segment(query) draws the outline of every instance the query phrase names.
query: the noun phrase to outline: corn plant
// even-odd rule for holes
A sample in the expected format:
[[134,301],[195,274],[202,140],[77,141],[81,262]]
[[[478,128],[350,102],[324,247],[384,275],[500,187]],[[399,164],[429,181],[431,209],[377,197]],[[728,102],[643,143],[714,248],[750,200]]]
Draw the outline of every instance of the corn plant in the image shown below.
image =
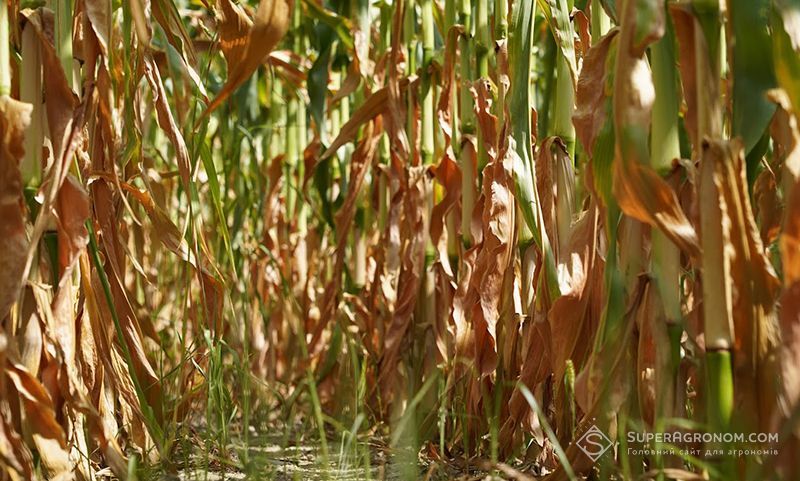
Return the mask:
[[219,463],[263,477],[250,453],[261,432],[282,431],[285,441],[317,443],[320,466],[356,464],[371,472],[374,457],[364,438],[385,446],[397,477],[417,479],[458,466],[523,480],[528,472],[551,479],[799,479],[800,439],[800,3],[793,0],[185,0],[0,0],[0,465],[3,479],[91,479],[108,471],[121,480]]

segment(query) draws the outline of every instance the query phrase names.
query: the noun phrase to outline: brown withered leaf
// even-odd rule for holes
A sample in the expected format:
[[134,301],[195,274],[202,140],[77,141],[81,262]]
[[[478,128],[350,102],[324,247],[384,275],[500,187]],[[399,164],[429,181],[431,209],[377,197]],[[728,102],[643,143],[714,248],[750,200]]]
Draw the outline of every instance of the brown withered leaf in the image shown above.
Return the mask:
[[437,108],[437,118],[441,129],[445,137],[445,146],[452,145],[452,138],[453,134],[451,112],[453,99],[452,90],[457,87],[455,72],[455,67],[458,56],[458,41],[464,32],[464,27],[460,25],[455,25],[448,31],[445,48],[444,61],[441,76],[443,81],[438,103]]
[[[79,324],[77,357],[81,367],[82,375],[92,408],[88,409],[79,408],[87,417],[88,431],[105,457],[105,460],[116,476],[123,480],[127,479],[127,461],[115,439],[120,431],[115,415],[114,389],[119,391],[131,386],[116,379],[118,373],[112,368],[111,357],[112,343],[109,330],[108,320],[101,319],[101,312],[98,306],[94,285],[89,279],[89,266],[88,255],[84,254],[80,257],[81,267],[81,283],[85,297],[85,310]],[[125,392],[122,402],[138,402],[134,392]]]
[[73,132],[74,117],[75,111],[79,103],[77,97],[70,87],[53,43],[54,14],[50,9],[40,8],[34,11],[25,11],[26,19],[33,27],[39,39],[44,73],[43,79],[46,98],[45,106],[47,115],[48,127],[54,148],[54,157],[56,163],[57,174],[54,181],[56,185],[60,185],[67,170],[64,166],[64,154],[68,154],[72,149],[70,144],[75,142],[73,137],[80,134]]
[[41,187],[44,198],[40,213],[36,218],[33,231],[30,236],[31,247],[27,254],[25,269],[25,275],[33,265],[34,249],[48,224],[51,212],[58,202],[59,193],[68,175],[70,162],[83,139],[83,129],[86,103],[79,103],[78,98],[70,87],[53,43],[54,14],[44,7],[36,10],[26,10],[22,12],[22,17],[33,30],[39,42],[42,62],[47,126],[53,150]]
[[15,100],[3,95],[0,99],[0,194],[0,216],[3,220],[0,224],[0,319],[5,318],[18,296],[22,280],[28,242],[24,225],[24,213],[22,203],[22,182],[19,166],[24,154],[24,132],[30,122],[32,106]]
[[499,311],[503,295],[506,276],[513,274],[513,270],[509,268],[512,257],[515,213],[513,176],[510,157],[505,154],[502,159],[498,159],[489,163],[483,171],[483,188],[484,206],[482,215],[483,239],[472,276],[471,288],[477,301],[472,309],[471,315],[472,325],[475,335],[475,361],[479,374],[485,376],[494,371],[497,361],[497,344],[496,325],[499,319]]
[[40,8],[32,12],[28,11],[24,12],[26,19],[33,27],[40,41],[44,73],[44,86],[46,97],[45,103],[49,130],[55,148],[54,157],[59,160],[67,149],[68,133],[72,126],[74,112],[79,103],[76,95],[71,89],[54,47],[53,41],[54,15],[50,9]]
[[[543,316],[538,319],[527,319],[522,322],[528,324],[525,328],[525,334],[522,341],[524,347],[522,351],[526,354],[522,360],[522,370],[519,376],[519,383],[532,390],[547,378],[551,371],[551,341],[552,335],[551,326]],[[514,390],[508,402],[508,416],[500,430],[499,439],[504,452],[508,452],[515,437],[516,432],[524,421],[531,413],[531,407],[519,389]]]
[[619,29],[613,29],[589,50],[584,59],[577,85],[575,111],[573,118],[576,134],[588,155],[592,157],[596,139],[600,131],[607,120],[606,100],[611,94],[608,80],[613,75],[613,71],[608,62],[610,52],[618,35]]
[[[800,281],[800,176],[796,176],[792,181],[787,182],[788,186],[786,193],[786,205],[783,229],[779,240],[785,285],[790,286]],[[795,142],[793,150],[790,156],[800,156],[800,142]]]
[[790,287],[800,280],[800,206],[800,149],[800,129],[797,115],[786,92],[779,90],[771,92],[771,96],[779,106],[773,119],[770,132],[773,139],[775,159],[784,165],[781,173],[785,203],[785,210],[783,214],[783,228],[779,240],[783,272],[784,286]]
[[194,251],[190,249],[177,226],[171,220],[163,207],[157,204],[149,193],[140,191],[126,182],[119,181],[120,186],[141,204],[153,224],[153,235],[163,246],[193,267],[198,275],[198,281],[203,291],[200,304],[204,310],[204,318],[213,332],[218,334],[222,334],[222,312],[224,295],[222,284],[216,277],[211,267],[207,266],[202,257],[198,260]]
[[389,92],[388,87],[384,87],[372,93],[352,115],[339,131],[336,137],[331,144],[320,156],[320,160],[324,160],[332,155],[342,146],[353,139],[361,126],[365,124],[384,112],[387,106]]
[[543,140],[536,155],[536,180],[543,219],[543,224],[552,247],[554,255],[559,262],[570,259],[562,259],[560,252],[565,250],[569,241],[575,200],[575,176],[571,160],[567,153],[566,146],[559,137],[552,136]]
[[559,298],[555,300],[548,314],[550,325],[552,349],[552,367],[556,379],[562,379],[565,371],[566,361],[571,359],[575,365],[576,371],[580,370],[589,352],[594,331],[599,323],[601,312],[593,300],[602,296],[602,279],[604,263],[598,255],[599,211],[593,202],[588,211],[584,212],[576,223],[567,250],[561,257],[571,259],[564,270],[569,272],[569,286]]
[[[320,156],[320,160],[324,160],[332,155],[341,147],[350,141],[357,135],[359,128],[379,115],[386,115],[390,110],[390,87],[386,86],[372,93],[350,117],[346,123],[342,126],[337,135],[330,145]],[[400,89],[414,89],[418,84],[420,80],[416,77],[412,79],[404,78],[399,83]],[[384,123],[390,119],[384,118]]]
[[191,171],[189,156],[184,138],[172,114],[162,80],[160,73],[152,58],[148,56],[144,63],[144,72],[152,91],[156,110],[158,124],[169,138],[176,154],[178,167],[184,187],[188,190],[190,185]]
[[79,254],[88,244],[88,232],[86,228],[86,222],[90,215],[89,197],[86,191],[73,176],[68,175],[58,195],[56,202],[56,218],[58,230],[59,248],[59,266],[62,273],[74,264]]
[[393,196],[390,211],[390,240],[399,251],[391,254],[397,264],[386,267],[396,273],[396,299],[393,303],[394,308],[387,325],[383,342],[383,354],[380,360],[378,380],[381,391],[387,400],[391,401],[400,387],[397,366],[399,364],[419,294],[424,265],[425,232],[423,214],[425,207],[425,192],[428,192],[426,168],[419,167],[408,167],[405,185]]
[[679,51],[678,65],[686,109],[684,116],[688,134],[694,146],[698,146],[700,141],[697,137],[697,84],[695,52],[695,35],[701,34],[696,31],[695,20],[689,9],[682,5],[669,4],[669,11],[672,17]]
[[455,154],[452,143],[453,130],[452,128],[453,88],[457,86],[454,67],[457,55],[458,40],[463,32],[463,26],[454,26],[449,30],[445,50],[445,58],[442,74],[443,83],[437,107],[437,118],[444,137],[444,150],[441,160],[432,170],[435,179],[445,190],[445,195],[431,210],[430,229],[431,241],[437,250],[438,258],[436,263],[437,275],[437,294],[440,313],[437,317],[435,326],[437,346],[443,358],[448,359],[449,339],[446,320],[450,319],[451,302],[444,299],[452,299],[455,292],[455,276],[448,250],[448,232],[446,228],[448,218],[457,226],[461,225],[461,213],[458,207],[462,188],[462,175],[461,170],[455,159]]
[[348,68],[347,75],[330,101],[330,105],[332,105],[344,98],[350,96],[358,87],[361,83],[362,76],[357,69],[357,62],[351,62]]
[[573,22],[575,23],[577,35],[575,41],[575,47],[576,53],[581,59],[585,59],[592,45],[591,27],[591,23],[589,18],[585,12],[580,10],[573,10]]
[[[635,381],[634,374],[636,347],[634,329],[638,319],[644,319],[650,311],[647,306],[650,301],[648,292],[653,286],[642,276],[630,297],[620,331],[605,347],[593,351],[586,367],[577,375],[575,385],[575,399],[584,415],[575,432],[579,436],[593,425],[607,425],[611,416],[618,411],[629,395]],[[582,474],[592,469],[594,463],[581,449],[577,443],[571,443],[565,450],[567,458],[575,473]],[[557,470],[544,479],[548,481],[565,481],[569,479],[560,465]]]
[[[161,405],[161,383],[144,349],[141,327],[122,281],[125,277],[125,255],[120,243],[119,226],[117,222],[116,205],[113,199],[111,184],[102,178],[97,178],[91,185],[94,210],[96,221],[99,228],[101,245],[104,251],[106,262],[103,268],[106,272],[111,288],[114,306],[117,311],[122,329],[123,339],[127,346],[132,358],[134,370],[146,393],[150,406],[156,409],[156,417],[161,416],[157,410]],[[105,320],[110,322],[111,316],[108,301],[101,296],[97,304]],[[102,292],[96,272],[92,282],[97,283],[96,292]],[[101,161],[99,156],[93,161]],[[129,376],[126,371],[123,376]],[[112,352],[108,348],[107,353]]]
[[[704,81],[699,79],[717,79],[718,75],[712,73],[713,62],[708,60],[709,53],[701,22],[695,15],[690,2],[669,2],[668,8],[673,20],[678,47],[678,65],[686,108],[683,116],[687,132],[695,154],[699,155],[702,147],[703,136],[709,133],[713,136],[721,135],[722,129],[720,122],[722,115],[701,114],[700,110],[721,110],[719,89],[722,83],[717,81]],[[707,106],[699,103],[701,98],[706,100]],[[707,125],[700,124],[703,120]]]
[[[780,324],[781,330],[781,351],[780,355],[781,375],[781,390],[778,401],[779,416],[775,417],[778,423],[790,418],[800,404],[800,374],[797,367],[800,363],[800,282],[796,281],[785,289],[781,298]],[[800,425],[796,424],[792,427],[794,435],[800,438]]]
[[774,383],[777,368],[773,359],[777,345],[777,320],[773,310],[779,287],[779,282],[764,248],[752,210],[745,169],[745,158],[743,144],[737,139],[732,141],[713,141],[705,143],[703,162],[710,162],[715,168],[714,180],[719,198],[719,202],[724,208],[723,229],[727,230],[728,245],[723,246],[730,254],[730,268],[727,282],[731,284],[733,329],[735,334],[734,351],[734,373],[736,385],[757,385],[760,389],[748,390],[737,390],[736,397],[737,406],[745,411],[759,414],[756,418],[757,426],[764,427],[771,415],[772,404],[776,395]]
[[240,8],[232,4],[230,0],[220,0],[222,11],[219,21],[222,48],[228,67],[228,78],[220,91],[204,112],[203,117],[207,116],[224,102],[265,60],[270,53],[287,32],[295,0],[261,0],[252,22]]
[[494,115],[492,106],[493,102],[492,85],[490,79],[477,79],[470,88],[470,92],[474,100],[475,105],[474,107],[478,126],[482,134],[483,146],[477,146],[485,149],[490,159],[496,159],[499,154],[498,122],[498,118]]
[[64,430],[56,419],[56,414],[51,399],[43,385],[22,366],[7,361],[4,370],[7,377],[18,395],[24,410],[25,423],[31,431],[34,442],[41,456],[42,464],[48,479],[64,479],[73,468],[69,458]]
[[[9,395],[9,387],[7,383],[5,372],[0,375],[0,466],[1,472],[8,476],[12,481],[17,481],[33,479],[33,459],[30,451],[23,442],[22,437],[15,431],[15,417],[8,400],[13,398]],[[3,366],[3,372],[8,362],[7,355],[8,342],[4,333],[0,331],[0,366]],[[0,102],[6,97],[0,97]]]
[[449,216],[453,216],[451,220],[456,225],[460,225],[460,214],[457,209],[461,194],[461,172],[455,160],[449,137],[445,133],[447,145],[445,152],[438,165],[432,168],[435,180],[445,189],[445,196],[432,209],[429,229],[431,238],[437,253],[437,258],[434,265],[437,275],[437,301],[439,312],[434,321],[434,328],[437,346],[442,359],[448,359],[451,343],[447,321],[451,318],[452,299],[455,293],[456,285],[456,277],[450,259],[448,248],[448,231],[446,227]]
[[658,13],[646,18],[640,9],[646,7],[645,11],[660,10],[663,3],[653,0],[646,2],[627,2],[621,17],[623,22],[619,37],[614,84],[613,106],[616,143],[613,176],[613,192],[623,212],[633,218],[659,228],[679,247],[695,259],[699,258],[700,250],[696,232],[684,213],[673,190],[654,170],[647,165],[649,156],[648,135],[652,107],[655,97],[651,74],[644,53],[647,44],[658,38],[663,31],[663,17]]
[[112,18],[111,5],[102,0],[82,0],[83,10],[90,26],[94,33],[103,56],[107,56],[110,42],[111,32],[110,32],[112,24],[111,19]]
[[[77,336],[75,319],[78,302],[78,293],[73,284],[73,270],[77,263],[79,257],[88,244],[88,233],[85,224],[90,215],[90,205],[88,195],[73,176],[68,175],[58,194],[55,205],[60,277],[52,304],[51,312],[42,316],[47,337],[52,340],[59,355],[59,372],[67,381],[63,394],[71,399],[79,397],[84,388],[84,383],[79,374],[79,368],[76,362]],[[51,307],[42,305],[40,312]]]
[[379,139],[382,132],[381,128],[371,123],[365,128],[364,137],[352,155],[350,164],[351,168],[348,184],[348,191],[343,204],[335,216],[336,230],[336,257],[331,281],[326,289],[321,312],[321,316],[312,334],[309,351],[314,352],[315,345],[333,317],[339,302],[341,279],[345,261],[345,252],[350,231],[355,217],[358,198],[376,154]]
[[767,247],[777,239],[781,229],[782,216],[783,212],[775,173],[770,168],[766,168],[758,176],[753,187],[753,199],[755,203],[756,212],[762,243]]
[[[567,360],[572,360],[575,372],[582,371],[590,355],[595,337],[603,313],[605,298],[604,285],[604,274],[605,264],[599,244],[603,235],[600,223],[601,213],[595,202],[590,203],[589,209],[580,216],[574,225],[567,249],[561,253],[562,282],[567,285],[562,290],[563,294],[555,300],[547,314],[550,325],[551,367],[554,377],[554,395],[556,404],[563,407],[567,401],[563,386]],[[558,409],[555,414],[555,424],[560,433],[567,433],[572,422],[569,413],[562,409]]]
[[[647,291],[648,297],[635,321],[638,334],[638,339],[635,375],[636,388],[638,392],[638,404],[643,421],[649,426],[654,426],[656,419],[656,407],[659,403],[657,399],[659,391],[658,381],[664,384],[675,383],[669,372],[661,373],[657,362],[658,350],[662,346],[669,346],[670,341],[665,329],[666,324],[663,312],[659,307],[661,303],[658,290],[655,286]],[[660,347],[658,343],[663,343]]]

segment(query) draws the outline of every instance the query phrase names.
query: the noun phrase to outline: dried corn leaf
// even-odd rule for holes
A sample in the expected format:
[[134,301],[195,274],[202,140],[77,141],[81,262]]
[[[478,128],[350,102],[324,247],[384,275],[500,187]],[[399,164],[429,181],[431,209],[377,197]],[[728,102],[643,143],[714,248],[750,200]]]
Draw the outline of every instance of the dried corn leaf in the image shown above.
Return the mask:
[[71,478],[72,464],[69,458],[64,430],[57,420],[52,401],[43,385],[22,366],[6,361],[5,374],[18,395],[24,408],[25,423],[30,431],[42,461],[43,467],[47,478],[61,480]]
[[669,186],[646,162],[649,156],[648,133],[652,106],[655,96],[651,75],[644,53],[647,46],[663,34],[663,15],[656,13],[662,10],[662,3],[654,0],[643,2],[627,2],[622,17],[623,25],[619,38],[613,96],[614,124],[617,142],[615,151],[613,193],[624,213],[640,221],[658,227],[679,247],[692,257],[698,258],[700,253],[699,243],[694,228],[685,215],[675,194]]
[[242,12],[241,8],[232,4],[230,0],[220,0],[222,12],[219,24],[222,46],[228,67],[228,78],[217,96],[206,109],[204,116],[208,115],[226,100],[266,59],[269,54],[283,37],[288,29],[294,4],[294,0],[261,0],[252,21]]
[[0,224],[0,319],[5,318],[18,296],[22,280],[28,242],[24,226],[22,183],[20,171],[20,163],[24,154],[24,132],[29,124],[32,107],[3,95],[0,99],[0,194],[0,216],[3,220]]

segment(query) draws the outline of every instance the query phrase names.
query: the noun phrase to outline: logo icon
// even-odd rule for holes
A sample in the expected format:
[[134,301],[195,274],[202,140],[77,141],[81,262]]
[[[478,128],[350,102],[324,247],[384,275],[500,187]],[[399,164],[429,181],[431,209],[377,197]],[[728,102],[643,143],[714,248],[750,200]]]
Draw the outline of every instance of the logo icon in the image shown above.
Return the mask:
[[593,425],[576,441],[576,444],[594,463],[613,446],[613,443],[597,426]]

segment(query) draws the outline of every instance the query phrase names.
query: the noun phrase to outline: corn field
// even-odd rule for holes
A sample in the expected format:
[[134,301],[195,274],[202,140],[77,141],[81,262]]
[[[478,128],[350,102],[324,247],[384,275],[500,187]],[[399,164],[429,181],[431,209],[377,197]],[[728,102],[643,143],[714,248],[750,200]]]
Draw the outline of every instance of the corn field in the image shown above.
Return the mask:
[[0,0],[0,480],[186,479],[189,468],[201,468],[200,480],[225,471],[255,479],[290,479],[256,461],[252,453],[264,433],[281,433],[282,447],[314,445],[313,462],[328,480],[343,478],[342,464],[364,468],[354,479],[800,480],[800,0]]

